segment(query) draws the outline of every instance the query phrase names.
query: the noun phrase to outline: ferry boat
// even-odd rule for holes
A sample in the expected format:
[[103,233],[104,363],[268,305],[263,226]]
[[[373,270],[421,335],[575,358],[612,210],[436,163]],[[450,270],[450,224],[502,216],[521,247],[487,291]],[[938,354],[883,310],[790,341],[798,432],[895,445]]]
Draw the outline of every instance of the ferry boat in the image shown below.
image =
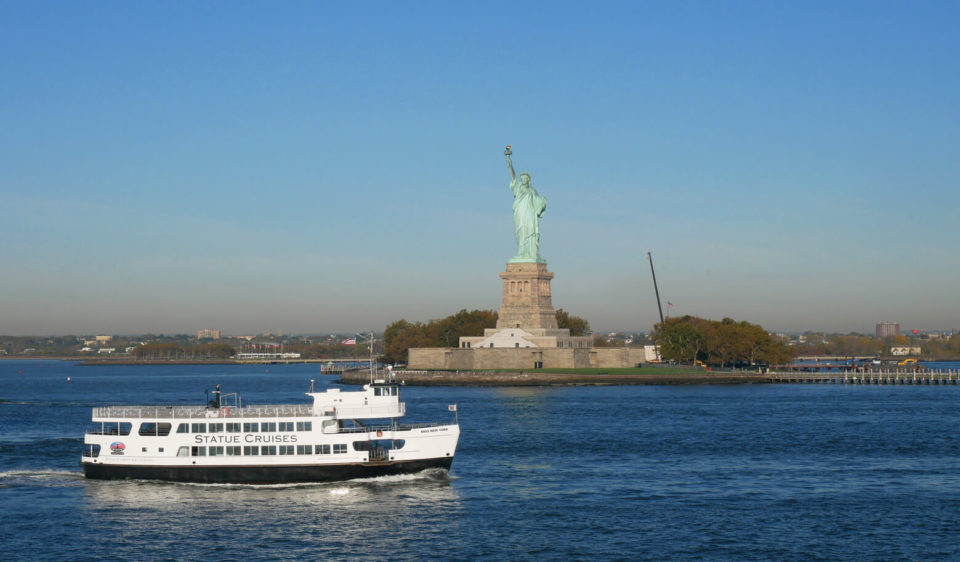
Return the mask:
[[433,468],[450,470],[460,434],[455,405],[447,407],[455,415],[452,423],[402,424],[397,420],[406,414],[405,403],[400,400],[400,387],[394,380],[378,379],[355,392],[332,388],[322,392],[308,392],[313,404],[243,406],[238,394],[221,395],[219,384],[206,406],[114,406],[93,408],[93,427],[85,433],[81,463],[86,479],[142,479],[204,483],[244,483],[259,484],[332,481],[418,472]]

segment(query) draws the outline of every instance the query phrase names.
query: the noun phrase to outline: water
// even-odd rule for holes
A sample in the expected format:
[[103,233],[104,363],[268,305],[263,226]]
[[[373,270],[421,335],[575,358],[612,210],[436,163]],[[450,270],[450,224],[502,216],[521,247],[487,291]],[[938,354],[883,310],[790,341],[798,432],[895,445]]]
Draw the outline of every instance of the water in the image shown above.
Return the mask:
[[82,432],[95,405],[141,403],[191,404],[203,401],[203,390],[221,382],[227,392],[240,391],[248,405],[301,401],[312,377],[321,389],[333,381],[309,366],[202,366],[80,367],[68,363],[0,361],[0,539],[4,559],[266,559],[563,558],[787,560],[960,559],[956,528],[960,520],[960,386],[883,386],[789,385],[532,388],[404,388],[410,421],[448,420],[447,404],[458,403],[463,437],[451,472],[325,484],[264,487],[83,480],[78,467]]

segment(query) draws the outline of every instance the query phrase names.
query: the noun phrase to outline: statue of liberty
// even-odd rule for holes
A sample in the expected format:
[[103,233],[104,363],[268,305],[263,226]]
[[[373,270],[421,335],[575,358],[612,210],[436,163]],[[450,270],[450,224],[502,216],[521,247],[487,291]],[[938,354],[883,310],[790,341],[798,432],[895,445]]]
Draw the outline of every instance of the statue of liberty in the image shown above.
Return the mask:
[[518,177],[514,170],[511,158],[512,152],[509,144],[504,152],[511,179],[510,188],[514,194],[513,211],[515,230],[515,236],[518,248],[516,256],[508,261],[512,263],[521,262],[544,262],[539,253],[540,236],[539,221],[546,209],[546,199],[537,193],[531,183],[531,176],[527,173],[521,173]]

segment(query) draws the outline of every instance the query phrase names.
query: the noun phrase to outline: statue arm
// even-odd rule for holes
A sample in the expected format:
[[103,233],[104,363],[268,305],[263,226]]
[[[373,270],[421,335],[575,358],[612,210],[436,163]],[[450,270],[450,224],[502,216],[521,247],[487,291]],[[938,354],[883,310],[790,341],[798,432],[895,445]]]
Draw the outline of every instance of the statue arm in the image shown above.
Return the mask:
[[506,155],[506,160],[511,179],[511,181],[516,181],[516,176],[515,172],[510,155]]

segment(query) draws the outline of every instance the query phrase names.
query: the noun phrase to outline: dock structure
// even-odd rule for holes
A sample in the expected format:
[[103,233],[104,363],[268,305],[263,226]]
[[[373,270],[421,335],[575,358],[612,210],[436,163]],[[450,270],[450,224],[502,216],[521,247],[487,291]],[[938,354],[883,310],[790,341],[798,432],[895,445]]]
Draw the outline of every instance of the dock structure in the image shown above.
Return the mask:
[[353,358],[343,359],[332,359],[328,358],[316,359],[287,359],[265,358],[241,358],[232,362],[243,364],[318,364],[322,374],[331,373],[342,373],[346,371],[357,370],[368,370],[371,364],[370,360]]
[[863,372],[853,371],[831,372],[770,372],[766,374],[770,383],[787,383],[802,384],[806,383],[833,384],[888,385],[960,385],[960,370],[872,370]]

